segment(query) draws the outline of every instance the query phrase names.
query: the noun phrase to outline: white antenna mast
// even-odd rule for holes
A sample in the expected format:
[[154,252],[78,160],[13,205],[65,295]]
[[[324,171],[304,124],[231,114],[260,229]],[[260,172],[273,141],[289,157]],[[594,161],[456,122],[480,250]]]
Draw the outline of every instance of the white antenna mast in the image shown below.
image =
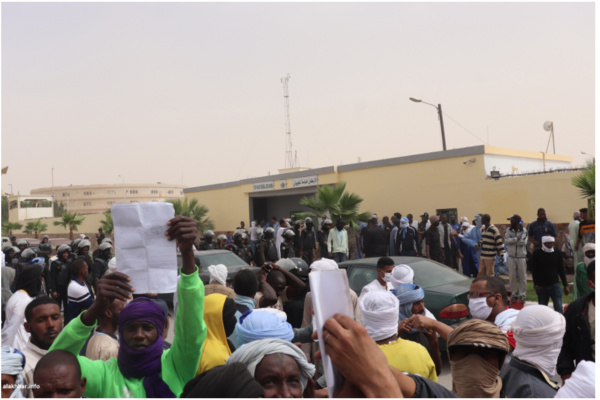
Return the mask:
[[291,138],[291,126],[290,122],[289,99],[289,94],[288,85],[290,74],[288,73],[286,77],[280,79],[283,85],[284,95],[284,111],[285,115],[286,135],[286,141],[285,164],[285,168],[294,168],[297,164],[297,155],[294,156],[293,148]]

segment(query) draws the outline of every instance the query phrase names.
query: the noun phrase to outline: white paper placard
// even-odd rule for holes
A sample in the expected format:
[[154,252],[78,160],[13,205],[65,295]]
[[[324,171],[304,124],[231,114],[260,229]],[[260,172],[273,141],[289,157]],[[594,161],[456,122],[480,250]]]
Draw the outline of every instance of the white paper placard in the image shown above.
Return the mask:
[[115,255],[118,261],[117,270],[128,275],[131,279],[130,285],[135,288],[135,293],[170,293],[175,292],[177,284],[177,253],[175,240],[169,241],[165,233],[169,227],[166,223],[174,217],[174,209],[172,203],[154,202],[146,203],[116,203],[112,205],[111,210],[113,219],[115,238]]
[[349,293],[349,284],[345,270],[327,270],[325,271],[314,271],[309,274],[310,285],[313,301],[314,319],[319,339],[319,346],[322,356],[322,362],[330,398],[332,397],[337,387],[339,387],[343,381],[343,377],[332,362],[325,350],[325,344],[323,336],[323,324],[335,314],[346,315],[352,317],[352,305]]

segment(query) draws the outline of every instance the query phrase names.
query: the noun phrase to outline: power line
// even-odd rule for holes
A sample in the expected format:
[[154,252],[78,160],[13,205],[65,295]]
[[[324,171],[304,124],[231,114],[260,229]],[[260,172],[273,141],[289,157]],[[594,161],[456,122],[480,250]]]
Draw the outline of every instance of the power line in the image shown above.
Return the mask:
[[463,126],[446,113],[444,111],[443,114],[449,118],[460,127],[479,140],[483,143],[485,144],[486,142],[470,131]]

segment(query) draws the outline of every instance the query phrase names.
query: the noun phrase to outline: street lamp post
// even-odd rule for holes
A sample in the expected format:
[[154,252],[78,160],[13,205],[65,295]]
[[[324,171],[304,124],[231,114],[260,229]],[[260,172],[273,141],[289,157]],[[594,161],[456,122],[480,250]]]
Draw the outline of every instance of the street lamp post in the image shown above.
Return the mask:
[[440,121],[441,133],[442,137],[443,151],[446,151],[446,146],[445,135],[441,104],[436,105],[422,101],[423,100],[411,97],[409,99],[414,102],[427,104],[434,107],[438,112],[439,119]]
[[126,202],[126,193],[124,179],[121,175],[119,175],[117,176],[121,178],[123,183],[124,197],[124,202]]

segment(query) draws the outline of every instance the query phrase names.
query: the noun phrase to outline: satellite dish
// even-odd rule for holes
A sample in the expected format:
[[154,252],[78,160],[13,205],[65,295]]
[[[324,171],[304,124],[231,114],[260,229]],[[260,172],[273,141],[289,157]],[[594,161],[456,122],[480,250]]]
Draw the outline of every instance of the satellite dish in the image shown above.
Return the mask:
[[553,122],[549,121],[546,121],[543,125],[544,130],[549,131],[551,131],[553,127]]

